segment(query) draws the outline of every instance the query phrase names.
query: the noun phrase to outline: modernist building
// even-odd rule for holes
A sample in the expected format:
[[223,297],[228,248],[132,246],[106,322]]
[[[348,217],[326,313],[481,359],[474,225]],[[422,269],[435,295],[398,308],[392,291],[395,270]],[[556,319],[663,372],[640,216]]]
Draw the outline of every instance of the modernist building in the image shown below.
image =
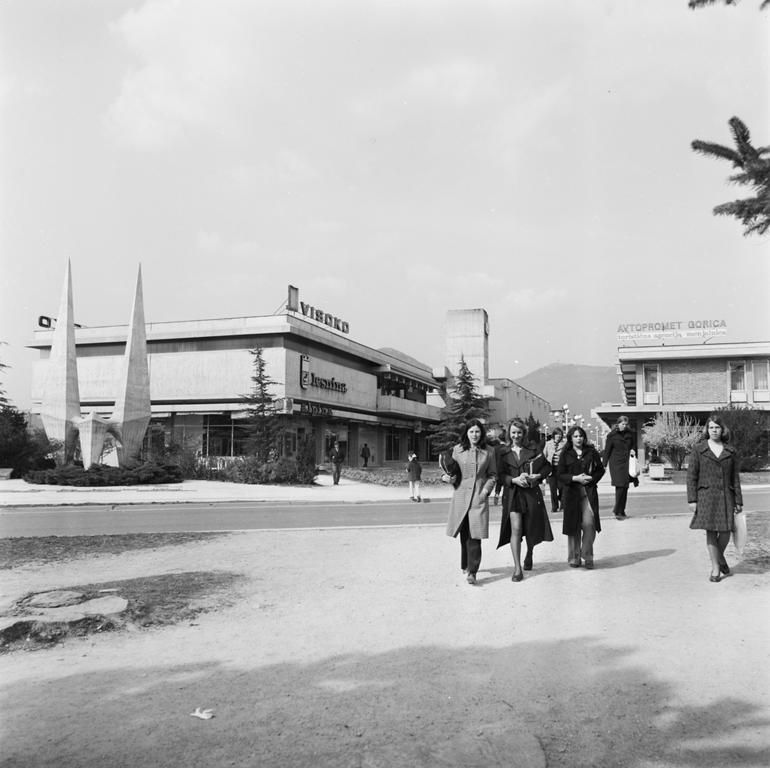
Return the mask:
[[621,404],[604,404],[593,411],[610,427],[620,415],[627,415],[637,436],[639,456],[644,459],[644,447],[641,440],[642,427],[658,413],[669,412],[688,415],[703,423],[713,410],[732,404],[746,405],[759,410],[770,410],[770,342],[743,342],[622,347],[618,348],[618,371],[623,399]]
[[[340,441],[351,465],[356,465],[364,442],[370,447],[373,464],[405,461],[410,448],[427,458],[426,427],[440,420],[441,407],[427,403],[427,393],[438,386],[429,367],[395,350],[370,348],[349,338],[349,324],[321,310],[296,302],[297,310],[269,316],[146,324],[152,419],[150,429],[165,432],[166,439],[191,446],[205,456],[233,456],[243,453],[245,408],[243,396],[252,391],[253,348],[262,348],[268,376],[276,382],[271,393],[278,398],[286,424],[284,455],[292,455],[303,436],[314,434],[317,462],[323,462],[334,439]],[[75,329],[81,410],[106,415],[112,411],[128,329],[125,325]],[[53,332],[46,328],[37,330],[33,346],[41,351],[33,377],[33,416],[40,413]]]
[[514,417],[528,418],[530,414],[542,424],[547,424],[551,416],[550,403],[508,378],[489,378],[489,336],[490,330],[488,314],[483,308],[462,310],[447,311],[445,341],[445,368],[434,369],[434,377],[451,389],[452,380],[458,369],[460,360],[464,359],[469,369],[479,381],[478,391],[489,399],[490,414],[489,425],[501,427]]

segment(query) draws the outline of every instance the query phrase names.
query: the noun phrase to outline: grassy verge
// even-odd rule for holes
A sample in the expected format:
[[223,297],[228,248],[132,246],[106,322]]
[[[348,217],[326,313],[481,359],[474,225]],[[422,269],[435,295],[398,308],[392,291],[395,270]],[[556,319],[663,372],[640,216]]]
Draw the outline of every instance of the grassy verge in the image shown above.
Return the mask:
[[213,532],[196,533],[149,533],[90,536],[75,536],[21,537],[0,539],[0,569],[7,569],[29,564],[45,564],[59,562],[99,554],[121,554],[125,552],[171,546],[177,546],[195,542],[209,541],[230,534]]
[[[192,620],[200,614],[232,604],[241,575],[224,571],[193,571],[180,573],[163,574],[131,579],[66,586],[62,588],[81,593],[84,601],[109,594],[124,598],[128,604],[125,611],[115,616],[91,616],[72,622],[44,622],[22,621],[0,632],[0,652],[19,650],[35,650],[54,645],[70,637],[81,637],[97,633],[127,629],[143,629],[170,625]],[[31,595],[31,593],[17,602],[22,605]],[[21,615],[23,610],[20,606],[14,613]]]

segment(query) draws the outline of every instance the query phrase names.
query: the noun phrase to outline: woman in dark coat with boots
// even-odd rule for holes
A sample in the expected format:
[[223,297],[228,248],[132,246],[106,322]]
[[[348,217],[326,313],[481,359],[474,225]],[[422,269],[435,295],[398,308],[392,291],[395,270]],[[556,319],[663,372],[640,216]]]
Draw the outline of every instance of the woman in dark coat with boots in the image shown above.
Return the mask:
[[503,488],[502,517],[498,548],[510,542],[514,563],[512,581],[517,582],[523,579],[521,556],[522,536],[527,539],[527,551],[523,565],[523,570],[531,570],[533,566],[533,549],[541,541],[553,541],[553,536],[540,486],[541,482],[551,474],[552,468],[540,451],[524,444],[526,426],[520,419],[513,419],[507,429],[507,444],[498,456],[497,477]]
[[613,513],[618,520],[623,520],[627,518],[625,511],[628,491],[630,484],[638,485],[638,478],[629,476],[629,460],[634,449],[634,438],[629,428],[630,423],[627,416],[620,416],[607,437],[602,458],[604,466],[609,469],[612,484],[615,488],[615,502]]
[[557,471],[563,487],[563,532],[568,538],[568,562],[571,567],[579,567],[583,563],[587,569],[592,569],[594,564],[593,544],[597,533],[601,531],[597,485],[605,472],[600,456],[594,447],[588,443],[587,435],[584,429],[575,425],[568,431],[565,447],[561,454]]
[[703,440],[696,444],[688,460],[687,479],[687,495],[690,508],[694,515],[689,528],[706,530],[706,540],[712,568],[709,580],[718,583],[724,575],[730,575],[730,569],[723,554],[734,528],[734,516],[742,513],[742,494],[739,475],[739,460],[734,448],[728,445],[729,432],[718,414],[712,414],[707,422]]

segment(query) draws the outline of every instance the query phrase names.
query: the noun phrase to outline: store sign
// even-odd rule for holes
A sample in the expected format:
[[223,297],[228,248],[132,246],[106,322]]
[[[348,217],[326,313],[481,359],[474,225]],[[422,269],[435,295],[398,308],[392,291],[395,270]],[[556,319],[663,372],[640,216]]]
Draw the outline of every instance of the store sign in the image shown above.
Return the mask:
[[286,306],[289,311],[295,312],[299,311],[305,317],[316,321],[343,333],[349,333],[349,324],[333,314],[304,302],[299,300],[299,290],[296,286],[289,285]]
[[311,387],[336,392],[343,394],[347,393],[347,383],[338,381],[333,377],[330,378],[318,376],[310,370],[310,357],[307,355],[300,355],[300,386],[304,389]]
[[301,414],[313,416],[318,416],[331,417],[333,413],[331,408],[314,403],[307,403],[303,402],[299,404]]
[[727,334],[727,322],[723,319],[704,320],[666,321],[641,323],[619,324],[616,333],[618,342],[651,339],[708,338]]

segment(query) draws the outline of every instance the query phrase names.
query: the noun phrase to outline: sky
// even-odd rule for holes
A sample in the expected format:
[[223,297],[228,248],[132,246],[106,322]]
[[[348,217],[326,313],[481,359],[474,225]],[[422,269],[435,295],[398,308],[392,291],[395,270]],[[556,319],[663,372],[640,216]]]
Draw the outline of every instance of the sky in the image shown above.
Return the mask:
[[76,323],[95,326],[128,322],[137,267],[142,264],[147,322],[272,314],[284,302],[288,283],[300,287],[300,298],[349,322],[351,338],[370,347],[395,347],[433,367],[443,365],[446,310],[484,307],[490,317],[490,375],[515,379],[552,362],[614,365],[618,324],[696,319],[725,319],[729,341],[769,340],[770,238],[744,237],[739,221],[711,215],[713,206],[747,194],[728,184],[730,165],[692,153],[693,138],[731,145],[727,121],[736,114],[749,126],[755,145],[770,145],[770,13],[758,11],[759,0],[692,11],[685,0],[444,0],[7,0],[0,5],[0,306],[0,360],[9,365],[0,383],[16,406],[28,408],[34,351],[28,349],[39,315],[56,316],[67,260],[72,264]]

